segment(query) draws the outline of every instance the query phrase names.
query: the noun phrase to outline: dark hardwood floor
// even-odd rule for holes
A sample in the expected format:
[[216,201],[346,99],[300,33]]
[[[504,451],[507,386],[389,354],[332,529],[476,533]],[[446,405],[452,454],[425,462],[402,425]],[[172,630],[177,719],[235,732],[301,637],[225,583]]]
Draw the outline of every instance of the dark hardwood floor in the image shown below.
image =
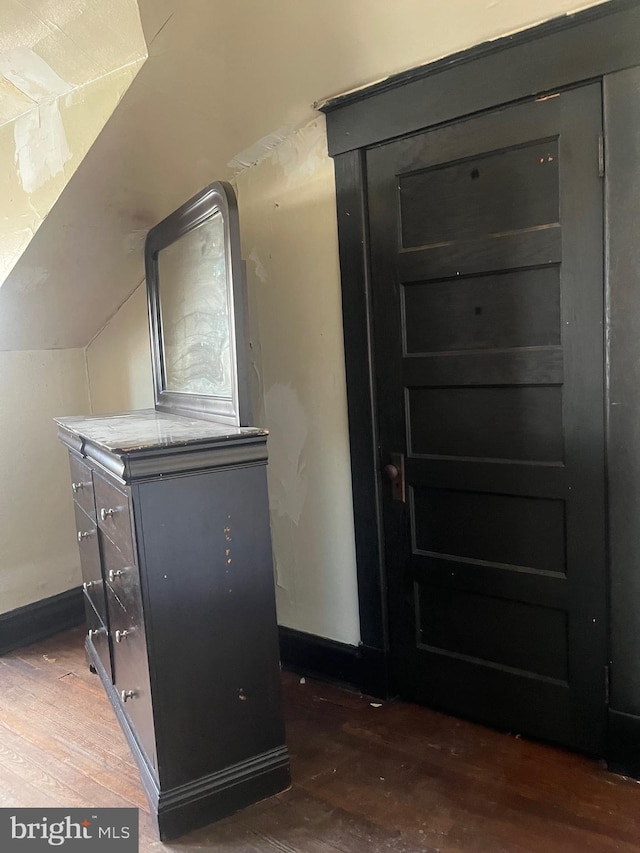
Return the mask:
[[140,851],[227,851],[231,853],[376,853],[410,853],[414,851],[538,853],[606,851],[640,851],[640,784],[608,773],[596,761],[480,727],[410,705],[389,703],[375,709],[367,698],[288,674],[283,674],[288,740],[292,757],[293,789],[168,845],[158,841],[147,812],[145,798],[125,742],[96,677],[87,672],[80,628],[0,658],[0,806],[135,806],[140,808]]

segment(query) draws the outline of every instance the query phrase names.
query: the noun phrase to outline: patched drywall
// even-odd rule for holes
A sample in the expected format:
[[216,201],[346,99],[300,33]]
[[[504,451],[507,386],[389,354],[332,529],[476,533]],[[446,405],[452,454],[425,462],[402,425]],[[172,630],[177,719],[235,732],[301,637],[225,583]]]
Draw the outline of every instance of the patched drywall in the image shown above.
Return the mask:
[[143,59],[61,96],[43,99],[13,121],[0,126],[0,159],[7,167],[0,174],[0,287],[47,216],[137,73]]
[[269,387],[264,397],[265,421],[270,428],[269,451],[271,473],[269,495],[272,514],[298,525],[304,513],[308,487],[308,480],[306,468],[306,452],[309,433],[309,426],[307,414],[294,389],[287,385],[276,383]]
[[54,4],[33,3],[31,8],[18,0],[3,0],[3,28],[0,37],[0,162],[4,163],[0,182],[0,285],[4,282],[54,204],[146,58],[147,52],[135,0],[110,0],[109,4],[92,3],[87,0],[60,0]]
[[236,177],[244,257],[250,258],[247,267],[252,347],[260,353],[255,365],[264,402],[263,424],[270,430],[268,476],[279,623],[349,643],[358,643],[359,633],[341,315],[333,169],[326,153],[324,120],[319,118],[293,133],[257,164]]
[[66,449],[58,442],[53,417],[66,413],[89,413],[85,359],[83,349],[70,350],[0,353],[0,432],[3,450],[0,457],[0,612],[5,612],[80,585],[81,579]]
[[58,99],[39,104],[38,110],[30,110],[14,122],[14,136],[18,178],[25,193],[29,195],[33,193],[53,178],[64,172],[65,165],[72,157],[63,122]]

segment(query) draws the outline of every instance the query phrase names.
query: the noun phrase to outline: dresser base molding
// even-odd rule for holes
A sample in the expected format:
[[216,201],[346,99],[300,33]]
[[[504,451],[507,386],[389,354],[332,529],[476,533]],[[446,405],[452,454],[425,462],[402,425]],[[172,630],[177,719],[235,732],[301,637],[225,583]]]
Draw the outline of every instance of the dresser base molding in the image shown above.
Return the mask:
[[139,745],[128,719],[124,712],[117,692],[91,643],[87,639],[85,649],[89,666],[93,668],[101,681],[136,762],[147,798],[162,841],[169,841],[195,829],[228,816],[245,807],[284,791],[290,788],[289,754],[286,746],[279,747],[175,788],[160,791],[156,777]]
[[164,841],[173,839],[196,827],[202,826],[227,816],[247,806],[282,792],[290,787],[289,759],[287,747],[278,747],[270,751],[243,761],[185,785],[162,792],[157,805],[157,816],[160,838]]
[[78,587],[16,609],[0,615],[0,656],[13,650],[24,647],[78,625],[84,621],[84,611],[82,590]]

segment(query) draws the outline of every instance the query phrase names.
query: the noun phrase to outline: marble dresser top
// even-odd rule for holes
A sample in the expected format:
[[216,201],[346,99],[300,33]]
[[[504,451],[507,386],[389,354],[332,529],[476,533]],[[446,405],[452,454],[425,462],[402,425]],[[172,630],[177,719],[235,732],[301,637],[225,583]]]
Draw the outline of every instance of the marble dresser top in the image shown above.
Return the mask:
[[61,428],[111,452],[122,453],[158,447],[168,447],[203,442],[222,441],[253,436],[267,436],[267,430],[251,427],[237,427],[212,421],[169,414],[150,409],[105,416],[61,417],[54,420]]

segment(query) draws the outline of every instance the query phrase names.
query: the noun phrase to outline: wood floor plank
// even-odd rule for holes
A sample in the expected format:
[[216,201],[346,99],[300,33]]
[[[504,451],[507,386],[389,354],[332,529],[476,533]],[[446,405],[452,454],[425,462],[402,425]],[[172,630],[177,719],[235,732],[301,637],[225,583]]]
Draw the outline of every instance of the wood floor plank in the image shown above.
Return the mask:
[[97,678],[89,672],[84,658],[82,630],[76,629],[0,658],[0,806],[72,806],[95,807],[133,804],[140,809],[140,853],[192,853],[211,850],[229,853],[563,853],[640,853],[640,784],[608,773],[602,766],[584,757],[484,728],[411,705],[390,702],[374,708],[369,698],[283,672],[287,736],[292,758],[293,789],[166,845],[159,841],[130,752]]
[[44,726],[55,733],[72,747],[88,754],[98,754],[106,761],[115,761],[119,763],[126,760],[135,776],[135,771],[129,757],[124,758],[126,751],[119,737],[114,739],[114,730],[102,730],[96,725],[90,712],[69,708],[65,714],[61,709],[51,708],[44,698],[41,704],[28,698],[20,704],[20,690],[13,692],[13,700],[7,709],[4,696],[0,696],[0,719],[5,719],[5,714],[10,713],[10,709],[16,707],[16,701],[23,712],[34,724]]
[[48,776],[53,784],[58,783],[68,788],[77,795],[103,803],[105,807],[145,807],[146,803],[138,784],[125,778],[122,773],[108,767],[100,767],[97,763],[88,761],[78,761],[78,757],[65,752],[62,744],[54,739],[46,740],[32,731],[26,735],[19,735],[8,729],[6,725],[0,724],[0,763],[5,759],[5,750]]
[[61,805],[60,801],[49,792],[45,792],[36,787],[32,783],[16,773],[0,758],[0,790],[3,796],[8,800],[7,805],[13,807],[56,807]]

